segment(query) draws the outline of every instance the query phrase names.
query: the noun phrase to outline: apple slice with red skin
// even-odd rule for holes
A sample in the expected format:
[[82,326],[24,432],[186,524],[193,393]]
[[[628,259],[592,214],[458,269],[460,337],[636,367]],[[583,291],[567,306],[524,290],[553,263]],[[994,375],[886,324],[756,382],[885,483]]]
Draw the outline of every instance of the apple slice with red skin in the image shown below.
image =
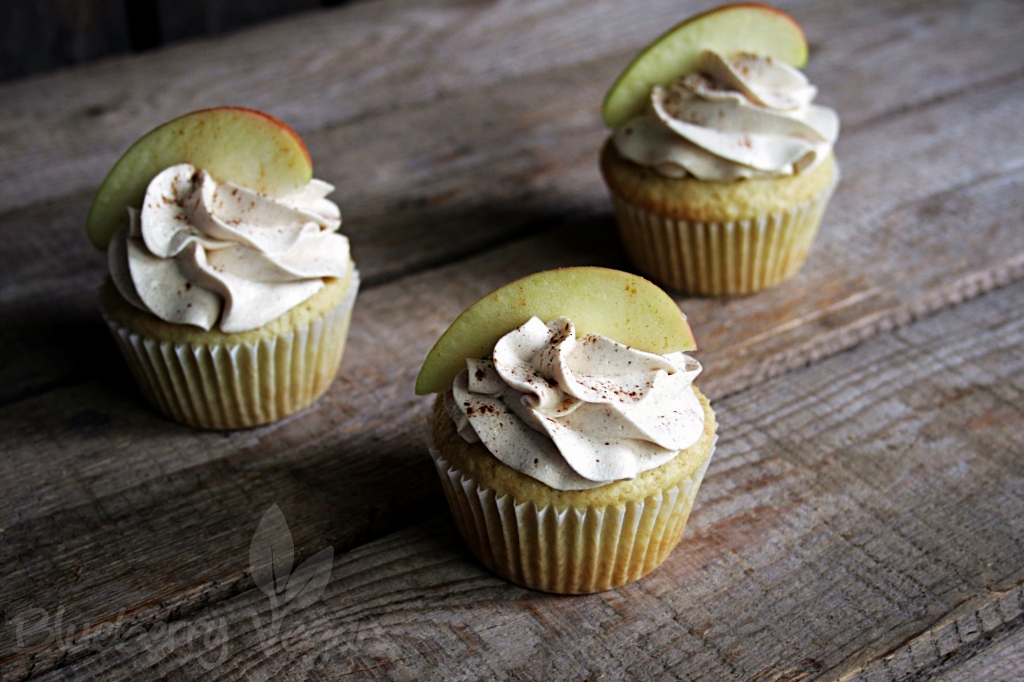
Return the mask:
[[668,85],[679,77],[695,71],[702,51],[709,50],[725,56],[742,52],[776,59],[799,68],[807,64],[808,48],[803,31],[792,17],[776,8],[758,3],[737,3],[716,8],[687,19],[668,31],[643,50],[625,69],[610,88],[604,100],[602,112],[605,124],[614,130],[643,111],[654,85]]
[[269,196],[282,196],[305,186],[312,177],[312,165],[308,151],[296,132],[279,119],[259,111],[238,107],[219,107],[196,111],[167,122],[149,132],[132,145],[109,172],[96,194],[87,219],[87,235],[97,248],[106,249],[112,235],[128,221],[127,206],[141,207],[148,184],[162,170],[179,163],[189,163],[208,172],[217,181],[230,182]]
[[641,350],[660,354],[697,349],[694,337],[685,316],[671,297],[647,279],[621,271],[597,267],[575,267],[540,272],[512,282],[486,295],[461,313],[430,350],[417,378],[415,392],[420,395],[448,390],[458,372],[465,368],[467,358],[490,357],[497,340],[535,316],[545,322],[560,316],[567,317],[574,323],[578,337],[592,332]]

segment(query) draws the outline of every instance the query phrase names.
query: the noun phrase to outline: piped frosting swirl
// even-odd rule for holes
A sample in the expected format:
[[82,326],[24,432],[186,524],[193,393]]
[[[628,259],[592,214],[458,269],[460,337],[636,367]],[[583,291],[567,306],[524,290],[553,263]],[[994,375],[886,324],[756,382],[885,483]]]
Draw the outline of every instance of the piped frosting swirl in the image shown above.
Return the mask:
[[545,323],[535,317],[500,339],[491,358],[467,360],[467,369],[458,374],[444,404],[464,441],[481,441],[494,456],[507,465],[558,490],[582,490],[629,478],[665,463],[698,440],[703,431],[704,413],[691,384],[702,369],[697,361],[682,353],[659,355],[641,351],[596,334],[576,338],[574,325],[565,317]]
[[812,103],[818,91],[800,71],[784,63],[756,55],[742,53],[725,56],[706,50],[701,56],[698,71],[682,77],[667,87],[654,86],[647,109],[614,132],[613,145],[622,156],[671,178],[694,177],[701,180],[728,180],[751,177],[773,177],[800,173],[817,165],[830,153],[839,132],[839,119],[832,109]]
[[179,164],[163,170],[149,184],[141,211],[129,207],[130,225],[116,233],[108,249],[108,265],[116,288],[129,303],[171,323],[192,325],[208,331],[216,326],[226,334],[259,328],[312,296],[324,287],[324,277],[344,277],[351,266],[348,239],[336,232],[342,221],[338,206],[325,197],[335,188],[315,179],[294,194],[272,198],[230,183],[219,183],[207,173],[188,164]]

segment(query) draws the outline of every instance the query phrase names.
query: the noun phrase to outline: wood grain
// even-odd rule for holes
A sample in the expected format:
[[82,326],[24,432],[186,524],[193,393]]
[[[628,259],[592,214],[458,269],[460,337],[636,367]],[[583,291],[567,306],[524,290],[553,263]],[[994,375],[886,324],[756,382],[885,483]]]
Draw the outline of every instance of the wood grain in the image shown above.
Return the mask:
[[128,52],[130,45],[130,32],[124,8],[101,0],[77,0],[73,2],[62,2],[30,0],[9,0],[0,5],[0,81],[6,81],[32,74],[91,60],[110,54]]
[[[215,669],[217,679],[242,679],[255,672],[276,679],[450,679],[463,673],[485,678],[526,679],[849,680],[919,680],[944,671],[950,680],[966,658],[993,647],[1013,646],[1024,619],[1024,472],[1018,456],[1024,446],[1024,320],[1016,313],[1024,303],[1024,285],[1019,284],[865,343],[852,351],[717,402],[722,437],[683,541],[662,568],[634,585],[600,595],[566,598],[531,592],[494,578],[470,558],[445,517],[410,527],[338,557],[323,600],[285,618],[277,640],[262,648],[259,631],[272,621],[265,595],[253,589],[190,616],[192,624],[223,626],[229,655]],[[208,675],[202,663],[215,662],[220,651],[184,634],[176,647],[158,656],[141,645],[125,652],[105,651],[43,678],[112,679],[131,673],[190,680]],[[1021,662],[1001,655],[990,664],[1019,675]],[[991,342],[976,343],[980,332]]]
[[[320,8],[321,0],[220,0],[216,3],[200,2],[189,0],[175,3],[168,0],[153,0],[152,4],[162,45],[202,36],[224,34],[244,27],[302,11],[308,12]],[[333,4],[339,4],[344,0],[338,0]]]
[[[701,338],[709,349],[744,340],[786,353],[787,363],[753,361],[731,369],[751,377],[800,364],[850,343],[836,319],[855,321],[876,315],[885,323],[906,317],[902,291],[891,296],[879,285],[892,271],[918,279],[907,284],[941,287],[928,301],[915,303],[918,315],[959,297],[1017,278],[1015,223],[1022,212],[1012,203],[1014,177],[1024,160],[1021,137],[1004,135],[1022,115],[1021,75],[1006,82],[1002,70],[996,69],[967,93],[902,110],[885,119],[870,118],[843,135],[838,150],[845,176],[811,263],[827,264],[787,288],[791,297],[760,299],[755,329],[738,330],[736,339],[720,338],[712,328]],[[322,163],[337,183],[356,257],[370,287],[582,216],[607,216],[609,208],[593,159],[601,135],[580,112],[599,99],[601,88],[585,73],[573,68],[537,75],[426,105],[308,135],[312,148],[346,150]],[[11,363],[0,369],[0,398],[13,399],[77,380],[83,375],[55,334],[37,323],[59,306],[74,320],[91,307],[92,290],[102,278],[103,264],[77,229],[88,207],[88,194],[82,193],[0,215],[0,231],[16,231],[22,236],[0,253],[0,282],[5,294],[0,304],[10,320],[6,343],[52,359],[47,363]],[[957,248],[952,270],[931,251],[901,249],[902,244],[919,243],[947,249],[952,241],[929,237],[935,222],[949,236],[965,218],[980,223]],[[908,80],[879,80],[859,93],[869,102],[894,101],[898,92],[918,89]],[[980,198],[968,198],[978,191],[996,195],[1007,218]],[[789,333],[795,326],[815,333],[811,346]],[[517,101],[539,102],[529,117],[518,113]],[[954,41],[964,61],[973,54],[970,41]],[[433,136],[408,135],[411,129],[437,131]],[[917,265],[895,267],[904,258],[916,259]],[[726,309],[758,305],[739,301]],[[993,10],[990,22],[1005,18]]]
[[[230,661],[217,669],[221,677],[420,679],[456,675],[459,654],[482,675],[523,679],[585,675],[711,679],[908,679],[1012,668],[1021,621],[1020,496],[1020,284],[921,322],[923,318],[1024,278],[1024,138],[1012,133],[1024,115],[1024,47],[1017,35],[1024,7],[1012,2],[787,3],[812,38],[811,78],[844,118],[838,153],[844,178],[806,267],[795,280],[755,297],[720,300],[678,299],[695,325],[705,370],[702,385],[732,422],[685,546],[661,577],[617,595],[554,601],[509,587],[476,569],[451,531],[421,437],[427,403],[410,390],[421,358],[454,316],[477,297],[513,278],[543,268],[583,263],[625,267],[596,167],[602,90],[634,49],[690,8],[659,2],[641,14],[611,2],[405,2],[377,0],[228,37],[0,88],[0,284],[0,568],[0,679],[154,676],[205,678],[203,663],[217,657],[191,638],[171,651],[108,651],[89,638],[114,622],[148,631],[159,623],[230,623]],[[227,434],[199,432],[163,421],[142,404],[93,306],[105,264],[81,234],[92,187],[140,128],[223,97],[267,109],[297,123],[312,150],[319,175],[337,183],[353,250],[368,283],[359,300],[339,381],[313,409],[267,428]],[[266,605],[247,574],[247,547],[261,514],[276,502],[289,520],[300,560],[330,545],[339,557],[326,601],[285,625],[286,639],[265,658],[248,609],[267,620]],[[87,637],[34,652],[17,651],[11,620],[35,607],[56,615]]]
[[[256,518],[274,501],[302,525],[296,541],[335,545],[339,553],[395,529],[441,504],[434,477],[422,454],[421,424],[425,416],[425,404],[410,391],[420,356],[463,306],[507,280],[538,268],[589,262],[596,256],[615,264],[616,254],[611,226],[604,224],[603,240],[594,240],[594,222],[583,222],[450,266],[368,290],[360,299],[343,373],[326,398],[311,411],[270,428],[231,434],[200,433],[162,421],[140,404],[123,377],[117,384],[100,375],[86,382],[14,404],[0,412],[11,427],[12,444],[4,453],[8,472],[5,514],[23,520],[6,528],[0,563],[21,567],[8,577],[8,609],[18,611],[34,606],[53,611],[63,602],[74,603],[77,622],[103,622],[131,604],[125,626],[186,616],[205,603],[229,597],[245,582],[245,569],[226,558],[243,554]],[[693,313],[695,301],[685,302],[700,337],[714,320],[740,334],[700,355],[707,367],[705,387],[715,397],[738,391],[728,369],[744,366],[752,357],[737,320],[758,318],[756,314],[784,289],[744,300],[753,312],[737,311],[733,300]],[[853,321],[846,329],[846,345],[885,326],[881,315]],[[40,477],[36,462],[41,447],[47,450],[51,465],[69,472],[64,478]],[[36,585],[41,574],[62,586],[62,576],[74,575],[76,579],[41,599]],[[917,303],[914,285],[907,285],[899,312],[909,317]],[[109,547],[114,556],[141,557],[114,562],[88,548]],[[41,441],[37,425],[44,420],[54,425]],[[96,348],[106,341],[97,321],[94,330]],[[776,357],[775,374],[793,360]],[[116,357],[101,366],[117,366]],[[191,558],[207,557],[200,565]]]
[[934,678],[938,682],[971,682],[975,680],[1008,680],[1020,678],[1024,673],[1024,666],[1021,662],[1024,658],[1024,633],[1017,629],[995,641],[984,657],[970,658],[957,662],[945,673]]
[[[0,87],[0,212],[96,187],[118,156],[145,131],[188,110],[231,103],[267,110],[307,133],[373,118],[554,70],[573,70],[594,89],[575,111],[598,139],[601,135],[598,107],[605,88],[638,49],[684,16],[716,4],[711,2],[658,0],[639,13],[614,0],[513,3],[454,0],[433,0],[410,7],[405,0],[376,0],[253,29],[212,41],[199,41]],[[838,9],[803,0],[776,3],[796,16],[813,42],[808,74],[820,88],[824,102],[838,108],[848,128],[892,111],[947,97],[992,79],[1014,77],[1024,60],[1024,50],[1015,30],[1024,9],[1009,0],[964,4],[955,0],[853,3]],[[316,167],[329,158],[345,159],[345,149],[325,148],[310,140]],[[389,163],[406,157],[401,155],[378,158],[375,163]],[[392,181],[408,195],[416,188]],[[564,88],[557,97],[573,96],[573,88]],[[339,176],[323,171],[325,179],[336,182]],[[350,174],[369,167],[352,164]],[[903,87],[884,87],[901,80]]]

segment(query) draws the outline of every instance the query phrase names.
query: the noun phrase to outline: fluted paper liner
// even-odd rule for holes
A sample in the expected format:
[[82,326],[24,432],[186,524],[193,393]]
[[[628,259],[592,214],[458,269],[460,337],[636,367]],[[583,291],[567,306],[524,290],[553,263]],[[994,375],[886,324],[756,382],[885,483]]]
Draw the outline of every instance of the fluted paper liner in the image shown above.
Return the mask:
[[472,551],[485,566],[509,581],[537,590],[563,594],[586,594],[617,588],[639,579],[660,565],[679,541],[699,487],[715,449],[712,444],[712,452],[693,475],[656,494],[639,501],[601,507],[567,508],[560,510],[551,505],[538,509],[534,503],[518,503],[509,495],[501,496],[452,465],[434,446],[430,450],[457,527]]
[[128,330],[103,311],[113,335],[145,397],[164,415],[186,424],[211,429],[231,429],[251,427],[272,422],[306,408],[325,392],[333,380],[342,359],[359,280],[355,277],[343,299],[335,306],[303,326],[253,343],[212,345],[162,341]]
[[793,276],[804,262],[836,184],[834,183],[809,202],[797,205],[790,210],[764,214],[754,218],[721,223],[692,221],[667,217],[626,202],[611,192],[620,232],[628,257],[644,275],[665,286],[684,293],[707,296],[749,294],[766,288]]

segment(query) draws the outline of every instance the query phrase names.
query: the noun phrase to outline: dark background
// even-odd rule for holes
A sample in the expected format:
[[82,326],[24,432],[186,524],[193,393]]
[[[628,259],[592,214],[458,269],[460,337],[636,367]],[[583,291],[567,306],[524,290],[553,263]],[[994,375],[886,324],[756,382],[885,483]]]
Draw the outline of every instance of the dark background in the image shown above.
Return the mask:
[[33,74],[91,61],[105,56],[147,50],[182,40],[223,33],[289,14],[343,4],[346,0],[1,0],[0,5],[0,81],[8,81]]

